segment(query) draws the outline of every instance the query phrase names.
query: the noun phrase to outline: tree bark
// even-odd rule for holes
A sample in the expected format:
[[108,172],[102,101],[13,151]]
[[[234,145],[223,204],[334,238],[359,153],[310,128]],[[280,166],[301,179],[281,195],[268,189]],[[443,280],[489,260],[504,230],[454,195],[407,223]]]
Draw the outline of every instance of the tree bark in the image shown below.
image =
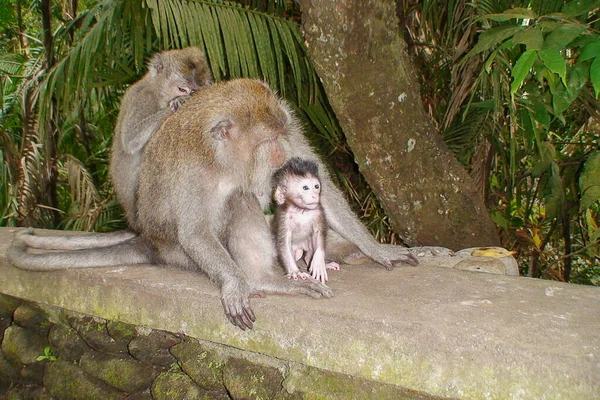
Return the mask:
[[[53,227],[57,225],[61,218],[61,214],[58,210],[58,195],[57,191],[58,171],[56,162],[57,152],[57,130],[55,121],[56,115],[55,101],[52,101],[52,110],[48,113],[50,117],[48,125],[44,127],[45,141],[46,180],[47,184],[45,192],[45,204],[51,208],[52,222]],[[53,44],[51,4],[51,0],[40,0],[40,9],[42,16],[42,24],[44,36],[44,46],[46,54],[46,71],[51,70],[55,63],[54,48]]]
[[417,75],[413,69],[402,38],[394,0],[372,0],[364,2],[349,0],[300,0],[303,28],[309,53],[361,171],[374,192],[378,196],[396,231],[409,246],[436,245],[456,249],[477,246],[499,245],[499,238],[494,225],[466,170],[455,160],[423,108]]

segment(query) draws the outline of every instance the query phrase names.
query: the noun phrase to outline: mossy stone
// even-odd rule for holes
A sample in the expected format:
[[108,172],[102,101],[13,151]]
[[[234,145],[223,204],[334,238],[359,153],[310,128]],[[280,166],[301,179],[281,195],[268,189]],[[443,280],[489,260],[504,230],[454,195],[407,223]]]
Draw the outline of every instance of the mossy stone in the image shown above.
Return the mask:
[[190,376],[193,381],[201,387],[210,390],[220,390],[223,386],[223,366],[225,365],[226,359],[222,354],[195,341],[189,340],[172,347],[171,352],[177,359],[183,371]]
[[111,353],[127,353],[127,343],[124,341],[114,339],[108,332],[106,324],[106,320],[92,316],[71,314],[67,318],[69,325],[76,330],[86,343],[95,350]]
[[83,400],[117,400],[126,398],[127,394],[115,389],[96,379],[88,375],[75,365],[66,361],[58,360],[47,365],[44,380],[44,385],[53,397],[64,399]]
[[154,330],[145,334],[141,333],[129,343],[128,347],[130,355],[143,362],[167,368],[169,368],[172,364],[177,362],[176,358],[170,353],[169,349],[175,345],[181,342],[181,339],[170,333],[162,331]]
[[53,350],[53,354],[58,358],[71,361],[78,361],[84,353],[91,349],[83,339],[79,335],[77,331],[68,326],[57,324],[51,328],[48,338]]
[[210,398],[207,391],[201,388],[192,381],[190,377],[183,373],[177,372],[166,372],[159,375],[155,380],[152,386],[151,391],[153,399],[158,400],[181,400]]
[[37,362],[36,358],[44,354],[44,349],[50,345],[47,338],[31,330],[25,329],[16,325],[12,325],[4,331],[4,337],[2,343],[2,351],[7,358],[14,363],[25,364],[33,364]]
[[223,380],[228,392],[235,399],[271,399],[281,392],[284,375],[279,369],[264,365],[256,364],[242,358],[230,358],[225,365],[223,369]]
[[81,356],[80,367],[86,373],[99,379],[113,387],[123,391],[131,393],[140,392],[150,388],[158,372],[153,366],[142,363],[129,357],[126,357],[90,351]]
[[113,338],[118,341],[124,341],[128,343],[137,336],[137,333],[135,325],[130,324],[119,321],[107,321],[107,330],[109,334]]
[[0,317],[8,317],[12,318],[13,313],[16,309],[21,303],[21,300],[13,297],[2,294],[0,294]]

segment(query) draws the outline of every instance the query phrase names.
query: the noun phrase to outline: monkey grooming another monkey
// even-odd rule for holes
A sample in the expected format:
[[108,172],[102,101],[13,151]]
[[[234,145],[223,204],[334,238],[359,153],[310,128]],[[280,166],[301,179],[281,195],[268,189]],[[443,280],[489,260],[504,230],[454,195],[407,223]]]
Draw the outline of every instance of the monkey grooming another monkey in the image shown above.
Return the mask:
[[110,172],[119,201],[125,212],[129,227],[136,231],[136,195],[142,151],[147,142],[167,116],[173,113],[195,92],[200,88],[212,84],[212,76],[203,52],[198,47],[189,47],[183,49],[163,51],[154,55],[150,60],[147,74],[140,80],[128,88],[123,97],[113,140]]
[[[166,117],[177,111],[181,104],[200,88],[212,84],[212,76],[204,54],[197,46],[188,48],[163,51],[152,56],[145,76],[128,88],[123,97],[113,139],[110,172],[119,201],[124,210],[129,227],[136,232],[136,195],[142,151],[147,142]],[[33,248],[60,250],[76,250],[91,249],[86,253],[79,253],[73,257],[48,254],[46,258],[14,254],[24,267],[33,269],[38,260],[48,269],[70,268],[60,266],[69,265],[74,269],[80,265],[87,267],[94,266],[105,266],[102,262],[112,257],[107,251],[94,249],[112,246],[117,246],[118,251],[124,252],[121,259],[126,260],[138,260],[144,263],[152,263],[152,258],[147,255],[147,247],[138,239],[132,240],[137,234],[130,231],[123,231],[107,233],[61,236],[37,236],[32,229],[19,233],[19,240]],[[94,258],[94,253],[99,254],[98,258]]]
[[[285,268],[288,278],[298,279],[311,277],[324,283],[328,280],[327,269],[340,270],[339,264],[333,262],[325,264],[325,246],[327,227],[324,210],[320,203],[320,194],[321,188],[317,164],[294,156],[273,175],[274,189],[274,198],[277,205],[274,220],[274,229],[279,259]],[[300,271],[295,262],[303,258],[310,274]]]

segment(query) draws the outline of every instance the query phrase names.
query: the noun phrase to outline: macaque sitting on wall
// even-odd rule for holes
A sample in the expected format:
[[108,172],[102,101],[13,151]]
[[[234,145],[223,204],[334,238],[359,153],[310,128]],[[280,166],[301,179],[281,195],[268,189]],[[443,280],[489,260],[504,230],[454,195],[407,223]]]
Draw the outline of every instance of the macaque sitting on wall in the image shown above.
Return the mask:
[[[339,264],[333,262],[325,264],[325,244],[327,228],[327,223],[323,207],[320,202],[321,185],[318,173],[318,166],[315,162],[293,157],[273,175],[274,189],[274,196],[277,206],[274,222],[274,228],[278,257],[286,270],[288,278],[297,280],[299,278],[306,279],[311,277],[324,283],[328,280],[327,269],[340,270]],[[301,272],[295,262],[303,259],[306,264],[310,273]]]

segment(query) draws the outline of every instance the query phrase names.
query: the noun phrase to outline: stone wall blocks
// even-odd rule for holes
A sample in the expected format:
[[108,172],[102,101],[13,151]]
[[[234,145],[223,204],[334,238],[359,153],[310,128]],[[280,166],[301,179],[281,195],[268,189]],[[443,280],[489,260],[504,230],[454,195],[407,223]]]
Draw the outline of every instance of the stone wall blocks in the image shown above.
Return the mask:
[[111,337],[117,341],[120,341],[126,344],[128,343],[137,336],[137,330],[135,325],[128,324],[120,321],[107,321],[106,326],[108,332]]
[[181,342],[181,339],[174,335],[163,331],[150,331],[142,334],[138,328],[139,336],[132,339],[128,346],[129,353],[138,360],[149,364],[156,365],[166,368],[170,368],[172,364],[177,363],[177,359],[170,353],[169,349],[175,345]]
[[0,317],[8,317],[12,318],[12,314],[21,303],[21,300],[11,296],[3,295],[0,298]]
[[154,400],[176,400],[199,399],[211,399],[207,390],[203,389],[194,383],[190,377],[181,372],[173,372],[169,371],[160,374],[155,380],[150,391]]
[[244,358],[235,358],[231,357],[226,363],[223,369],[223,380],[228,392],[235,399],[273,399],[282,389],[282,384],[284,377],[283,373],[277,368],[266,365],[256,364]]
[[27,365],[36,363],[39,356],[44,354],[44,349],[50,345],[47,338],[35,332],[13,324],[5,329],[1,349],[8,360],[14,363]]
[[121,353],[127,353],[128,350],[126,341],[114,339],[108,332],[106,320],[100,318],[89,316],[81,316],[69,315],[67,319],[71,327],[76,330],[86,343],[95,350],[118,354]]
[[178,360],[182,370],[198,385],[203,388],[209,390],[215,390],[223,387],[223,367],[227,361],[227,357],[220,353],[194,340],[188,340],[172,347],[170,351]]
[[85,400],[114,400],[125,399],[128,394],[120,391],[88,375],[73,363],[61,360],[57,360],[48,364],[44,378],[44,385],[53,396],[62,399]]
[[55,325],[50,330],[48,337],[54,355],[61,359],[71,361],[78,361],[84,353],[91,349],[83,339],[79,335],[76,330],[66,325]]
[[90,375],[99,379],[113,387],[125,392],[132,393],[145,391],[150,388],[159,371],[154,367],[131,358],[127,356],[120,356],[93,351],[89,351],[81,357],[80,364],[81,369]]

